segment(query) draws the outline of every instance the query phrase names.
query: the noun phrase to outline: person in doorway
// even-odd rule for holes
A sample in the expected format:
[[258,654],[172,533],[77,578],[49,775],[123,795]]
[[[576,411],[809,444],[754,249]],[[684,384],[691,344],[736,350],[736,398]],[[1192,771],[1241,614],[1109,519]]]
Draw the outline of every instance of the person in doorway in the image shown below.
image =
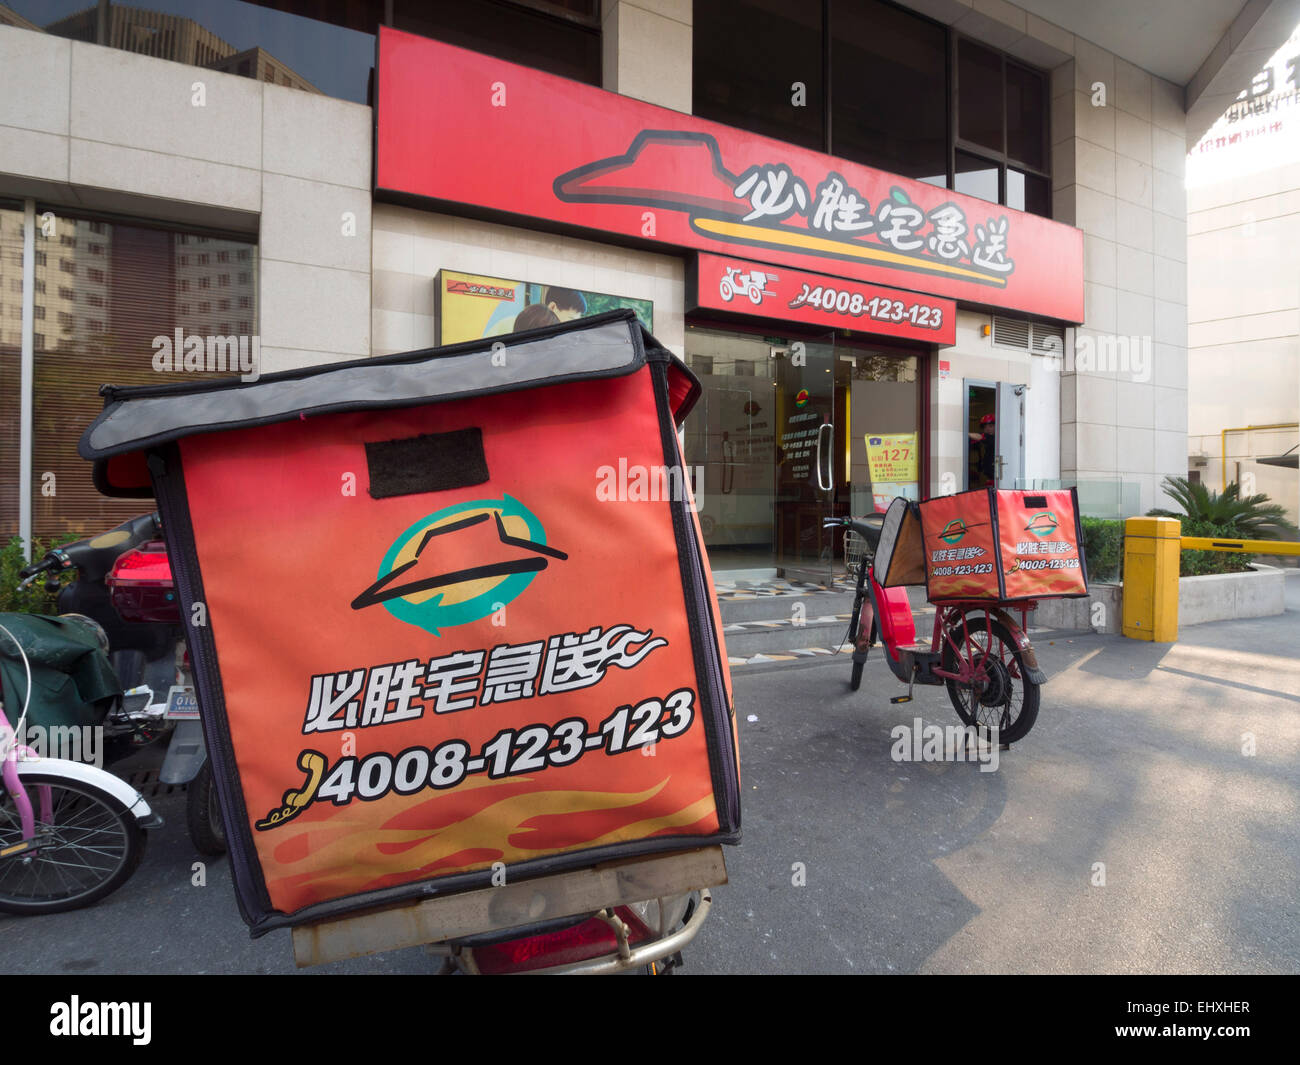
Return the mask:
[[968,433],[970,444],[970,488],[986,487],[994,483],[994,461],[996,449],[995,436],[995,416],[991,412],[982,416],[980,420],[981,433]]

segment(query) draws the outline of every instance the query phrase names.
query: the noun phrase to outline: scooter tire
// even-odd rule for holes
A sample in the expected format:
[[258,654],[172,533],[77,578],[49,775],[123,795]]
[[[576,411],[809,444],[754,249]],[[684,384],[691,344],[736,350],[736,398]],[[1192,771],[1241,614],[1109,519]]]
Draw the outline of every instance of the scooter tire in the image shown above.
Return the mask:
[[227,842],[215,788],[210,758],[203,764],[188,788],[186,798],[187,827],[191,841],[199,853],[214,857],[224,855],[227,851]]
[[[1040,703],[1040,686],[1029,679],[1023,657],[1006,627],[999,621],[990,622],[982,616],[969,620],[967,632],[972,636],[987,634],[979,647],[986,647],[993,644],[1001,648],[998,658],[1009,693],[1005,705],[1010,707],[1011,695],[1019,685],[1021,696],[1019,711],[1005,728],[999,731],[998,740],[1005,745],[1016,742],[1028,734],[1036,721]],[[964,724],[978,728],[991,724],[981,716],[986,708],[972,690],[948,679],[946,686],[953,707]],[[956,672],[958,668],[957,653],[946,640],[943,651],[943,666],[946,671]],[[1014,665],[1016,675],[1012,675],[1007,667],[1007,659]]]

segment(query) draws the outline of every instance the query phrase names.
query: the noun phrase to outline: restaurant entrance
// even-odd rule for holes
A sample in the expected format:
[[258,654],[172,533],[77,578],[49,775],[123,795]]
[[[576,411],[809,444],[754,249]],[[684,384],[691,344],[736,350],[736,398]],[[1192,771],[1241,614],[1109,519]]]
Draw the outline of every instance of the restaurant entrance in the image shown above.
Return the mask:
[[793,581],[827,585],[843,570],[840,538],[821,529],[824,517],[872,512],[897,494],[918,496],[922,465],[920,368],[924,355],[917,351],[821,333],[777,335],[692,324],[686,330],[686,359],[703,384],[703,397],[685,427],[686,464],[702,468],[699,516],[712,567],[735,579],[780,576]]

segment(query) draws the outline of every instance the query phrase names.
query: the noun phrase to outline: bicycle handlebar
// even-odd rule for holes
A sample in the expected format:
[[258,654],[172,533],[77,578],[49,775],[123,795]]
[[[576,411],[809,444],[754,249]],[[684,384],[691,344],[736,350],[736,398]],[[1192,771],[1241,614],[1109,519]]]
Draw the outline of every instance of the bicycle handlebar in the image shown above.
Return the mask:
[[845,516],[823,519],[823,528],[836,527],[842,527],[852,531],[863,538],[873,552],[879,542],[883,520],[883,515],[873,515],[874,520],[869,523]]

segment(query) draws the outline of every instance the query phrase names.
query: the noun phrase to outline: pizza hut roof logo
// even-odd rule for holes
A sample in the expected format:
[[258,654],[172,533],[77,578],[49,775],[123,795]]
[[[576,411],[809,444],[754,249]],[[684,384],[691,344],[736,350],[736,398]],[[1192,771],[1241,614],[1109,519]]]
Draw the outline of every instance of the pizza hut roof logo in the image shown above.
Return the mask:
[[1043,511],[1033,517],[1025,526],[1026,530],[1041,538],[1055,532],[1059,524],[1058,519],[1051,512]]
[[949,521],[938,534],[939,538],[949,545],[956,544],[970,531],[970,527],[960,518]]
[[376,580],[350,603],[355,611],[379,604],[399,620],[439,636],[442,629],[479,620],[518,597],[551,560],[567,560],[568,554],[547,544],[545,530],[537,517],[518,500],[504,494],[501,499],[475,500],[447,507],[420,519],[398,535],[381,561]]
[[696,233],[731,244],[799,251],[825,258],[868,262],[884,267],[941,276],[1005,288],[1015,265],[1009,254],[1008,216],[969,221],[960,205],[950,200],[926,211],[911,201],[906,192],[895,185],[874,206],[840,174],[830,170],[812,187],[783,161],[756,163],[738,175],[725,168],[716,139],[708,133],[677,130],[642,130],[624,154],[582,165],[554,178],[554,195],[566,202],[634,205],[686,212]]

